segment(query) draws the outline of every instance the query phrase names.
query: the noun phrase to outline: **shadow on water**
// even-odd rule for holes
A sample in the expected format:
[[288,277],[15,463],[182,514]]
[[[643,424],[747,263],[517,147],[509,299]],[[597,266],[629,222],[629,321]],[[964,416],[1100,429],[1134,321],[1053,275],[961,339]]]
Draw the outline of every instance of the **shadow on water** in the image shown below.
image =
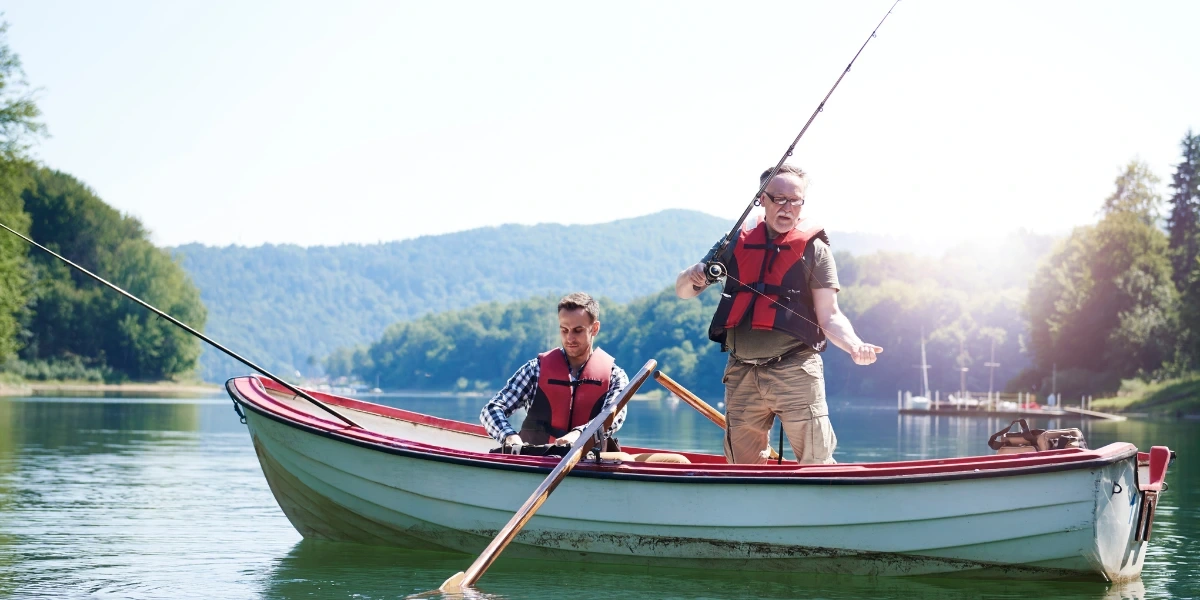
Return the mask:
[[[566,594],[589,598],[896,598],[927,599],[975,598],[1013,599],[1048,598],[1135,600],[1149,597],[1140,581],[1118,586],[1093,583],[986,581],[959,579],[876,577],[813,574],[755,573],[586,564],[568,565],[538,561],[520,561],[501,559],[484,575],[475,594],[430,594],[435,597],[560,599]],[[396,598],[435,590],[445,579],[468,566],[473,558],[465,555],[422,552],[319,541],[300,542],[273,567],[262,593],[265,598]]]

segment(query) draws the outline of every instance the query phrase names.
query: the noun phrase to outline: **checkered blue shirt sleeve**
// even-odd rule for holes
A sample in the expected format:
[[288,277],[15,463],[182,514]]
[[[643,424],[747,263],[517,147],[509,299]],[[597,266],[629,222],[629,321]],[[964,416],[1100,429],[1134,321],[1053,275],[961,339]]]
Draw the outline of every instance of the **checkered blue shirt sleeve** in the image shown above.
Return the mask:
[[538,360],[534,358],[518,369],[505,385],[485,406],[481,412],[480,418],[482,423],[491,437],[502,443],[507,436],[517,434],[507,419],[516,409],[527,409],[533,401],[540,372]]

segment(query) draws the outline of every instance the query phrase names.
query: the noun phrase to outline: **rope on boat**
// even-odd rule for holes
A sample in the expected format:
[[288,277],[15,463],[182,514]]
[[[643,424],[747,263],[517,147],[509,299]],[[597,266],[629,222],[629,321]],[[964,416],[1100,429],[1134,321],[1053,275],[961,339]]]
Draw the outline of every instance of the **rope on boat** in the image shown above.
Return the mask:
[[235,412],[238,416],[241,424],[246,424],[247,422],[246,416],[240,407],[239,403],[235,400],[233,400],[233,405]]

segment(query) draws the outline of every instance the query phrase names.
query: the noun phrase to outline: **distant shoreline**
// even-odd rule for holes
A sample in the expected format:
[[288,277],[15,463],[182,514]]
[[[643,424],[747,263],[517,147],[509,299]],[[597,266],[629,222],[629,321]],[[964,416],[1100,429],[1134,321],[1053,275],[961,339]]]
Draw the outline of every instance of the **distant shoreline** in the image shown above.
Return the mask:
[[208,395],[220,392],[222,388],[219,384],[162,382],[144,382],[111,384],[80,382],[27,382],[23,383],[0,383],[0,396],[17,396],[40,395],[51,393],[104,393],[109,392],[132,393],[153,393],[199,395]]
[[[110,384],[84,382],[40,382],[0,383],[0,397],[29,396],[54,394],[83,395],[114,393],[204,396],[219,394],[225,387],[215,383],[141,382]],[[491,392],[448,390],[389,390],[377,393],[362,391],[354,392],[344,389],[321,390],[316,387],[300,386],[305,389],[320,391],[346,397],[369,400],[373,397],[404,397],[459,398],[467,397],[487,399],[491,396]],[[633,400],[657,400],[665,397],[661,389],[635,393]]]

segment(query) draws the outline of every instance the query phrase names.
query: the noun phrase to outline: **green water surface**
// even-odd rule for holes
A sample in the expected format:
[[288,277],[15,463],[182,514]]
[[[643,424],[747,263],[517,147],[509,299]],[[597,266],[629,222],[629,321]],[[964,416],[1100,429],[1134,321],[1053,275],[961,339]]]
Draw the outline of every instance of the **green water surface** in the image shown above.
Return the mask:
[[[398,598],[437,587],[444,579],[467,566],[474,557],[302,540],[277,507],[262,475],[244,425],[240,424],[227,399],[111,398],[0,398],[0,597],[199,598]],[[639,568],[499,560],[481,580],[479,597],[506,598],[1131,598],[1193,597],[1200,595],[1195,573],[1200,572],[1200,493],[1189,486],[1200,465],[1196,439],[1200,422],[1190,421],[1087,422],[1082,425],[1093,448],[1114,441],[1130,441],[1141,448],[1166,444],[1179,452],[1158,510],[1142,581],[1124,585],[772,574]],[[987,454],[986,437],[1004,424],[996,420],[895,415],[894,408],[835,400],[832,410],[840,463]],[[625,444],[720,452],[720,430],[686,406],[663,401],[632,402],[630,418],[620,437]],[[483,399],[382,396],[379,402],[474,423]],[[1039,426],[1080,426],[1075,419],[1035,423]]]

